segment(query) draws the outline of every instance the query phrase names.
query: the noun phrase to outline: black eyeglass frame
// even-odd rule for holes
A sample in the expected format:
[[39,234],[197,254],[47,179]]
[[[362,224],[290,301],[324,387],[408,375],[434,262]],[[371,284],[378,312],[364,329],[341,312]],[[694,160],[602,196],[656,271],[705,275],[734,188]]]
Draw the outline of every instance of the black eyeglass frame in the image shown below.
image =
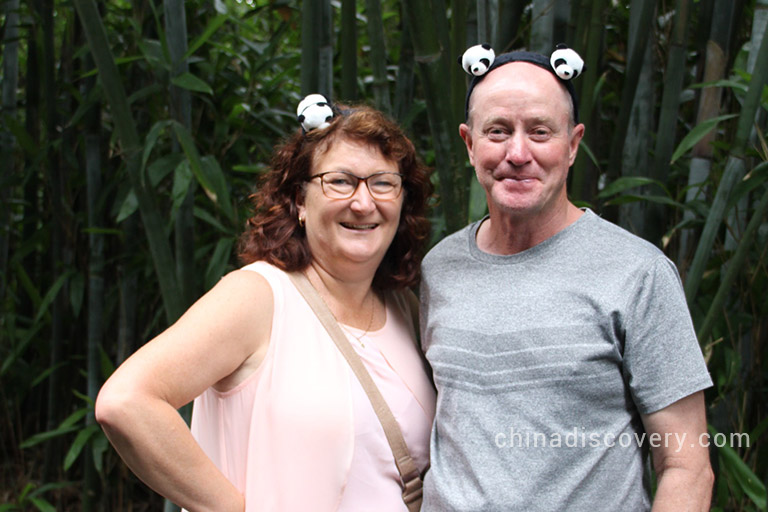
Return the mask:
[[[308,177],[305,181],[309,182],[316,178],[320,178],[322,194],[331,199],[348,199],[354,195],[359,187],[361,181],[365,183],[367,189],[372,198],[378,201],[392,201],[397,199],[402,194],[405,176],[401,173],[387,171],[377,172],[365,177],[360,177],[348,171],[327,171]],[[354,178],[358,180],[356,185],[348,196],[343,197],[331,196],[328,195],[325,190],[325,181],[323,177],[330,174],[343,174]],[[383,175],[395,175],[400,177],[402,181],[396,196],[389,198],[383,198],[377,197],[377,194],[372,191],[367,180],[373,177]]]

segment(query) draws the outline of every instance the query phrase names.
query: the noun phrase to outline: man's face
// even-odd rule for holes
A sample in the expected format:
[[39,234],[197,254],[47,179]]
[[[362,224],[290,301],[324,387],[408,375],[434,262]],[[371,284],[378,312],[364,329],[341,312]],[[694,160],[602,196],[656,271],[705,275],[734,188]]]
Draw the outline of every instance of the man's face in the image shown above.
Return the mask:
[[497,68],[475,87],[471,99],[468,124],[460,125],[460,133],[467,147],[470,161],[475,168],[477,177],[486,192],[490,213],[524,220],[546,215],[567,204],[566,180],[569,167],[573,164],[584,129],[583,124],[570,128],[571,107],[568,93],[551,73],[533,64],[522,62],[513,62]]

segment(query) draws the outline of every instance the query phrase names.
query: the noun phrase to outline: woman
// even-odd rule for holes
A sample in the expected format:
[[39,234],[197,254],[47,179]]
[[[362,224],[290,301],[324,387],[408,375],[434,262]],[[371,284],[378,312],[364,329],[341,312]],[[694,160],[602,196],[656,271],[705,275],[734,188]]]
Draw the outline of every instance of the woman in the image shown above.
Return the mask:
[[[413,146],[396,125],[374,109],[361,107],[336,114],[325,127],[298,131],[274,154],[271,170],[255,199],[256,213],[241,241],[241,259],[248,265],[227,275],[171,326],[121,365],[103,387],[96,402],[96,416],[114,446],[131,469],[156,491],[189,510],[282,510],[405,510],[399,476],[383,431],[363,389],[286,272],[302,271],[343,328],[392,410],[413,458],[422,473],[428,465],[428,439],[434,411],[434,392],[414,341],[412,314],[402,291],[418,282],[419,258],[429,229],[424,214],[431,188],[427,171],[417,159]],[[175,410],[195,398],[191,433]]]

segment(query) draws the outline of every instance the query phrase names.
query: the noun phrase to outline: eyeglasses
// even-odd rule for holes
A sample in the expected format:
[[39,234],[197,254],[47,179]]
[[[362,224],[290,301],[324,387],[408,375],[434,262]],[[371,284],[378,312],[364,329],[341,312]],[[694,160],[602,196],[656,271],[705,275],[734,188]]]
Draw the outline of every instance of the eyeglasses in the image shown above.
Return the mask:
[[402,191],[403,175],[398,173],[390,172],[381,172],[372,174],[366,177],[360,177],[345,171],[332,171],[318,174],[308,177],[307,182],[320,177],[323,194],[327,197],[335,199],[346,199],[352,197],[361,182],[365,182],[369,192],[375,200],[386,201],[393,200],[399,197]]

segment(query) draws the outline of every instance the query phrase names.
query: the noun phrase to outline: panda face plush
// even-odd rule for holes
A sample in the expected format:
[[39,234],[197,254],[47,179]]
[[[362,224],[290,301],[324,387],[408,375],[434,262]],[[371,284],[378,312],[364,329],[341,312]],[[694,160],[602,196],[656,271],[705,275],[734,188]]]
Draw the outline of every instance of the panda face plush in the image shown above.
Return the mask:
[[329,124],[334,115],[333,111],[328,101],[323,95],[317,94],[310,94],[303,99],[299,104],[297,110],[297,119],[306,133],[317,128],[326,128]]
[[584,62],[578,54],[573,50],[560,43],[552,54],[550,60],[553,70],[557,76],[564,80],[569,80],[574,78],[582,72],[584,66]]
[[482,44],[473,46],[467,49],[459,60],[464,70],[471,75],[478,76],[485,74],[489,69],[495,58],[495,53],[489,44]]

